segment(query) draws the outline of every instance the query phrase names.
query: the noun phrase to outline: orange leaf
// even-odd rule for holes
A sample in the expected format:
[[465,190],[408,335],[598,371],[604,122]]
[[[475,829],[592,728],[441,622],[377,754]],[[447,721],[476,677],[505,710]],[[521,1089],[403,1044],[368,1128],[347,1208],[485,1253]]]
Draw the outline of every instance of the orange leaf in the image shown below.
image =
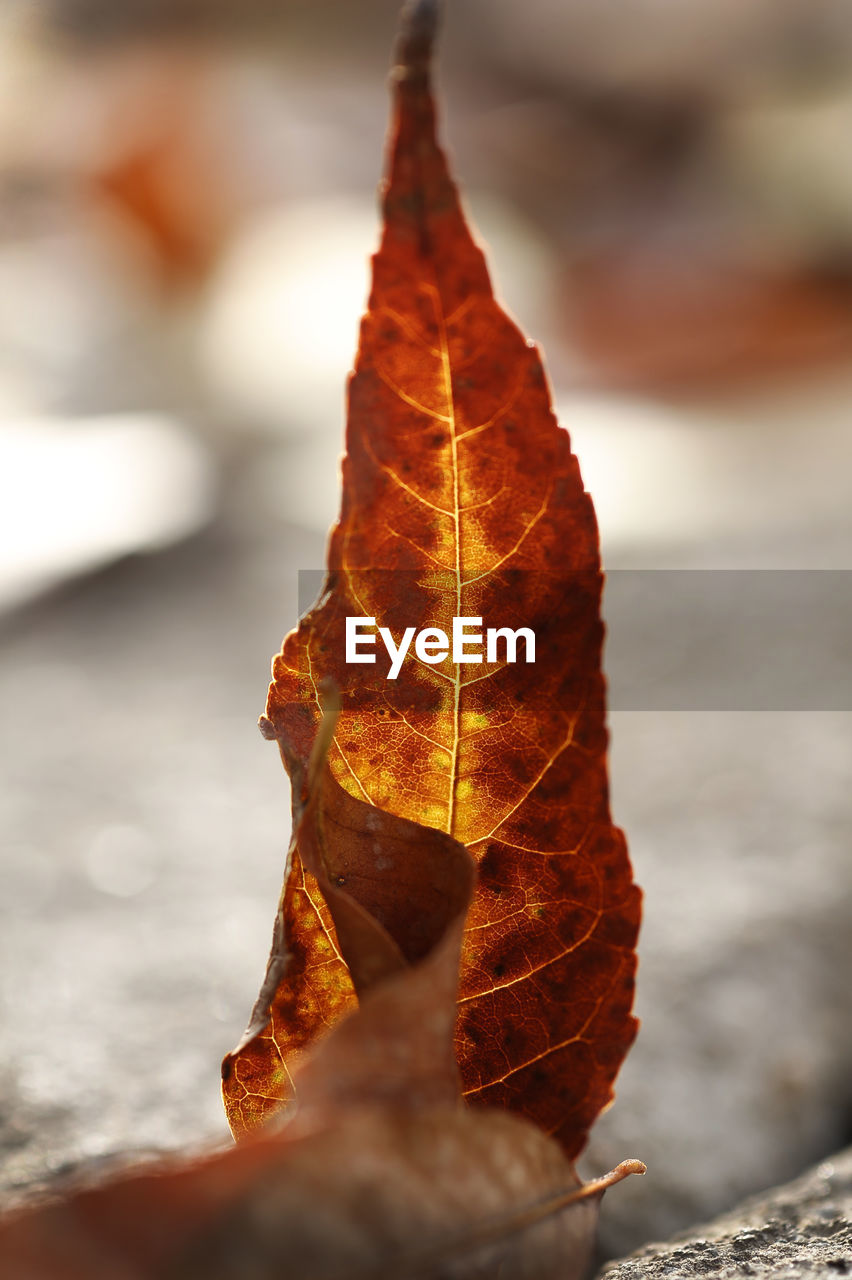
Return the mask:
[[[483,256],[469,233],[435,133],[428,72],[436,5],[422,1],[410,11],[395,79],[395,132],[384,202],[384,227],[350,393],[341,515],[331,537],[323,599],[287,638],[274,666],[263,732],[278,739],[295,784],[309,757],[320,709],[319,681],[330,676],[342,693],[342,710],[328,760],[342,790],[381,811],[433,827],[467,846],[479,866],[479,883],[467,921],[462,958],[457,1053],[467,1100],[517,1110],[558,1136],[569,1156],[580,1151],[636,1031],[631,1009],[640,904],[622,834],[612,825],[608,800],[598,533],[567,433],[554,420],[540,356],[494,300]],[[353,1004],[355,994],[328,909],[294,847],[269,972],[247,1036],[226,1062],[225,1103],[236,1135],[259,1124],[289,1096],[288,1063]],[[483,628],[530,628],[535,634],[535,662],[509,661],[508,645],[476,665],[408,653],[392,681],[389,657],[376,645],[374,665],[346,663],[346,617],[371,617],[399,643],[406,628],[434,627],[451,634],[454,618],[481,618]],[[404,904],[406,889],[399,882],[390,895]]]

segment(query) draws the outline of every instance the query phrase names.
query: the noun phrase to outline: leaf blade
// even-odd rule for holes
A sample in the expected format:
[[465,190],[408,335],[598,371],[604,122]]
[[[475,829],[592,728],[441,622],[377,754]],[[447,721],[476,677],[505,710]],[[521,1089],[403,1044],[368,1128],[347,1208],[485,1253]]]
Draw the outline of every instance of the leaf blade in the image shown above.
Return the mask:
[[[609,816],[600,604],[602,584],[596,520],[566,433],[555,422],[540,356],[494,299],[482,252],[474,242],[436,137],[428,64],[435,5],[415,5],[395,77],[395,132],[383,202],[384,228],[349,394],[341,515],[329,542],[327,590],[275,659],[266,713],[269,730],[294,758],[306,760],[319,716],[321,678],[333,678],[344,703],[328,760],[340,786],[373,807],[442,830],[467,845],[479,865],[479,884],[468,920],[463,952],[457,1049],[469,1099],[516,1109],[558,1136],[571,1156],[581,1149],[593,1117],[611,1098],[614,1077],[635,1033],[632,999],[639,906],[623,836]],[[453,617],[481,617],[485,624],[534,629],[536,665],[495,661],[477,667],[407,658],[396,681],[387,680],[389,660],[354,668],[345,664],[345,618],[351,614],[374,618],[398,640],[407,627],[438,626],[450,634]]]

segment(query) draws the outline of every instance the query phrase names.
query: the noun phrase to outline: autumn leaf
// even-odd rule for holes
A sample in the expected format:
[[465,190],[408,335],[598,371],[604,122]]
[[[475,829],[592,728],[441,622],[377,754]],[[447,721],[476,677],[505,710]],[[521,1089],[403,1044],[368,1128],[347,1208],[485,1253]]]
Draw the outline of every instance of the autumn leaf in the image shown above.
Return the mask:
[[[276,658],[262,730],[277,741],[296,788],[301,787],[320,718],[320,682],[330,678],[341,692],[342,710],[329,752],[329,768],[341,792],[369,809],[378,825],[389,815],[429,827],[468,847],[478,867],[478,886],[466,922],[462,953],[456,1050],[466,1101],[516,1111],[558,1138],[569,1157],[582,1149],[590,1123],[612,1097],[612,1082],[636,1031],[631,1009],[640,903],[622,834],[612,823],[608,799],[599,545],[595,516],[566,433],[554,420],[540,356],[494,299],[484,258],[471,236],[436,138],[429,73],[436,4],[422,0],[408,10],[394,81],[394,131],[383,202],[384,227],[349,393],[341,514],[331,536],[325,590]],[[307,847],[292,847],[269,968],[245,1038],[223,1064],[224,1098],[231,1127],[238,1137],[261,1125],[293,1095],[292,1067],[317,1037],[355,1007],[356,997],[331,899],[323,897]],[[477,666],[423,648],[406,654],[390,680],[391,657],[377,645],[373,665],[346,662],[346,618],[372,618],[398,649],[410,629],[437,628],[450,635],[455,617],[480,619],[482,628],[528,628],[535,636],[535,662],[511,660],[507,641]],[[416,921],[418,911],[400,871],[382,881],[383,910]],[[373,888],[379,863],[361,878]]]
[[582,1186],[557,1144],[529,1123],[512,1116],[461,1107],[453,1040],[461,931],[475,876],[468,851],[445,833],[418,828],[417,858],[408,870],[414,894],[442,883],[415,959],[406,958],[390,932],[400,923],[395,904],[385,926],[362,905],[349,916],[345,899],[358,890],[360,851],[368,844],[393,861],[413,850],[411,822],[377,810],[342,791],[325,766],[328,734],[323,730],[307,770],[294,763],[297,839],[325,889],[350,874],[355,884],[330,899],[359,989],[361,1006],[304,1056],[294,1073],[299,1106],[283,1130],[269,1129],[235,1148],[193,1162],[160,1164],[82,1189],[0,1221],[0,1272],[29,1280],[277,1280],[284,1275],[310,1275],[313,1280],[362,1280],[397,1275],[412,1280],[487,1277],[580,1277],[589,1256],[600,1197],[606,1188],[644,1166],[628,1160],[604,1178]]

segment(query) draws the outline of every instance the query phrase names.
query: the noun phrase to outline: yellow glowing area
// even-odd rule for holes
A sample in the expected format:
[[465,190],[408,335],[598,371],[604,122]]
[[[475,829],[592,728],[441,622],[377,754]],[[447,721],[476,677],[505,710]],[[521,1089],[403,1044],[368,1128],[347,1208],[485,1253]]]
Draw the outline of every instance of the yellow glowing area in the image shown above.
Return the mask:
[[488,728],[489,724],[488,716],[480,712],[472,711],[464,711],[461,715],[460,720],[461,730],[463,734],[469,734],[483,730]]

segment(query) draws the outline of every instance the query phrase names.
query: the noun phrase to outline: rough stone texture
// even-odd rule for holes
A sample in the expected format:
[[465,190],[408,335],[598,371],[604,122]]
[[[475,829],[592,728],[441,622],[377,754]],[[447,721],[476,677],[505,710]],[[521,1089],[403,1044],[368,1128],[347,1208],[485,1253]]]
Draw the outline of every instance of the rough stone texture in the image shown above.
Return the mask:
[[824,1162],[794,1182],[748,1201],[732,1212],[697,1230],[682,1235],[667,1244],[654,1244],[604,1269],[599,1280],[653,1280],[657,1277],[716,1277],[734,1280],[739,1277],[770,1277],[774,1280],[803,1280],[807,1277],[835,1278],[852,1273],[852,1148]]

